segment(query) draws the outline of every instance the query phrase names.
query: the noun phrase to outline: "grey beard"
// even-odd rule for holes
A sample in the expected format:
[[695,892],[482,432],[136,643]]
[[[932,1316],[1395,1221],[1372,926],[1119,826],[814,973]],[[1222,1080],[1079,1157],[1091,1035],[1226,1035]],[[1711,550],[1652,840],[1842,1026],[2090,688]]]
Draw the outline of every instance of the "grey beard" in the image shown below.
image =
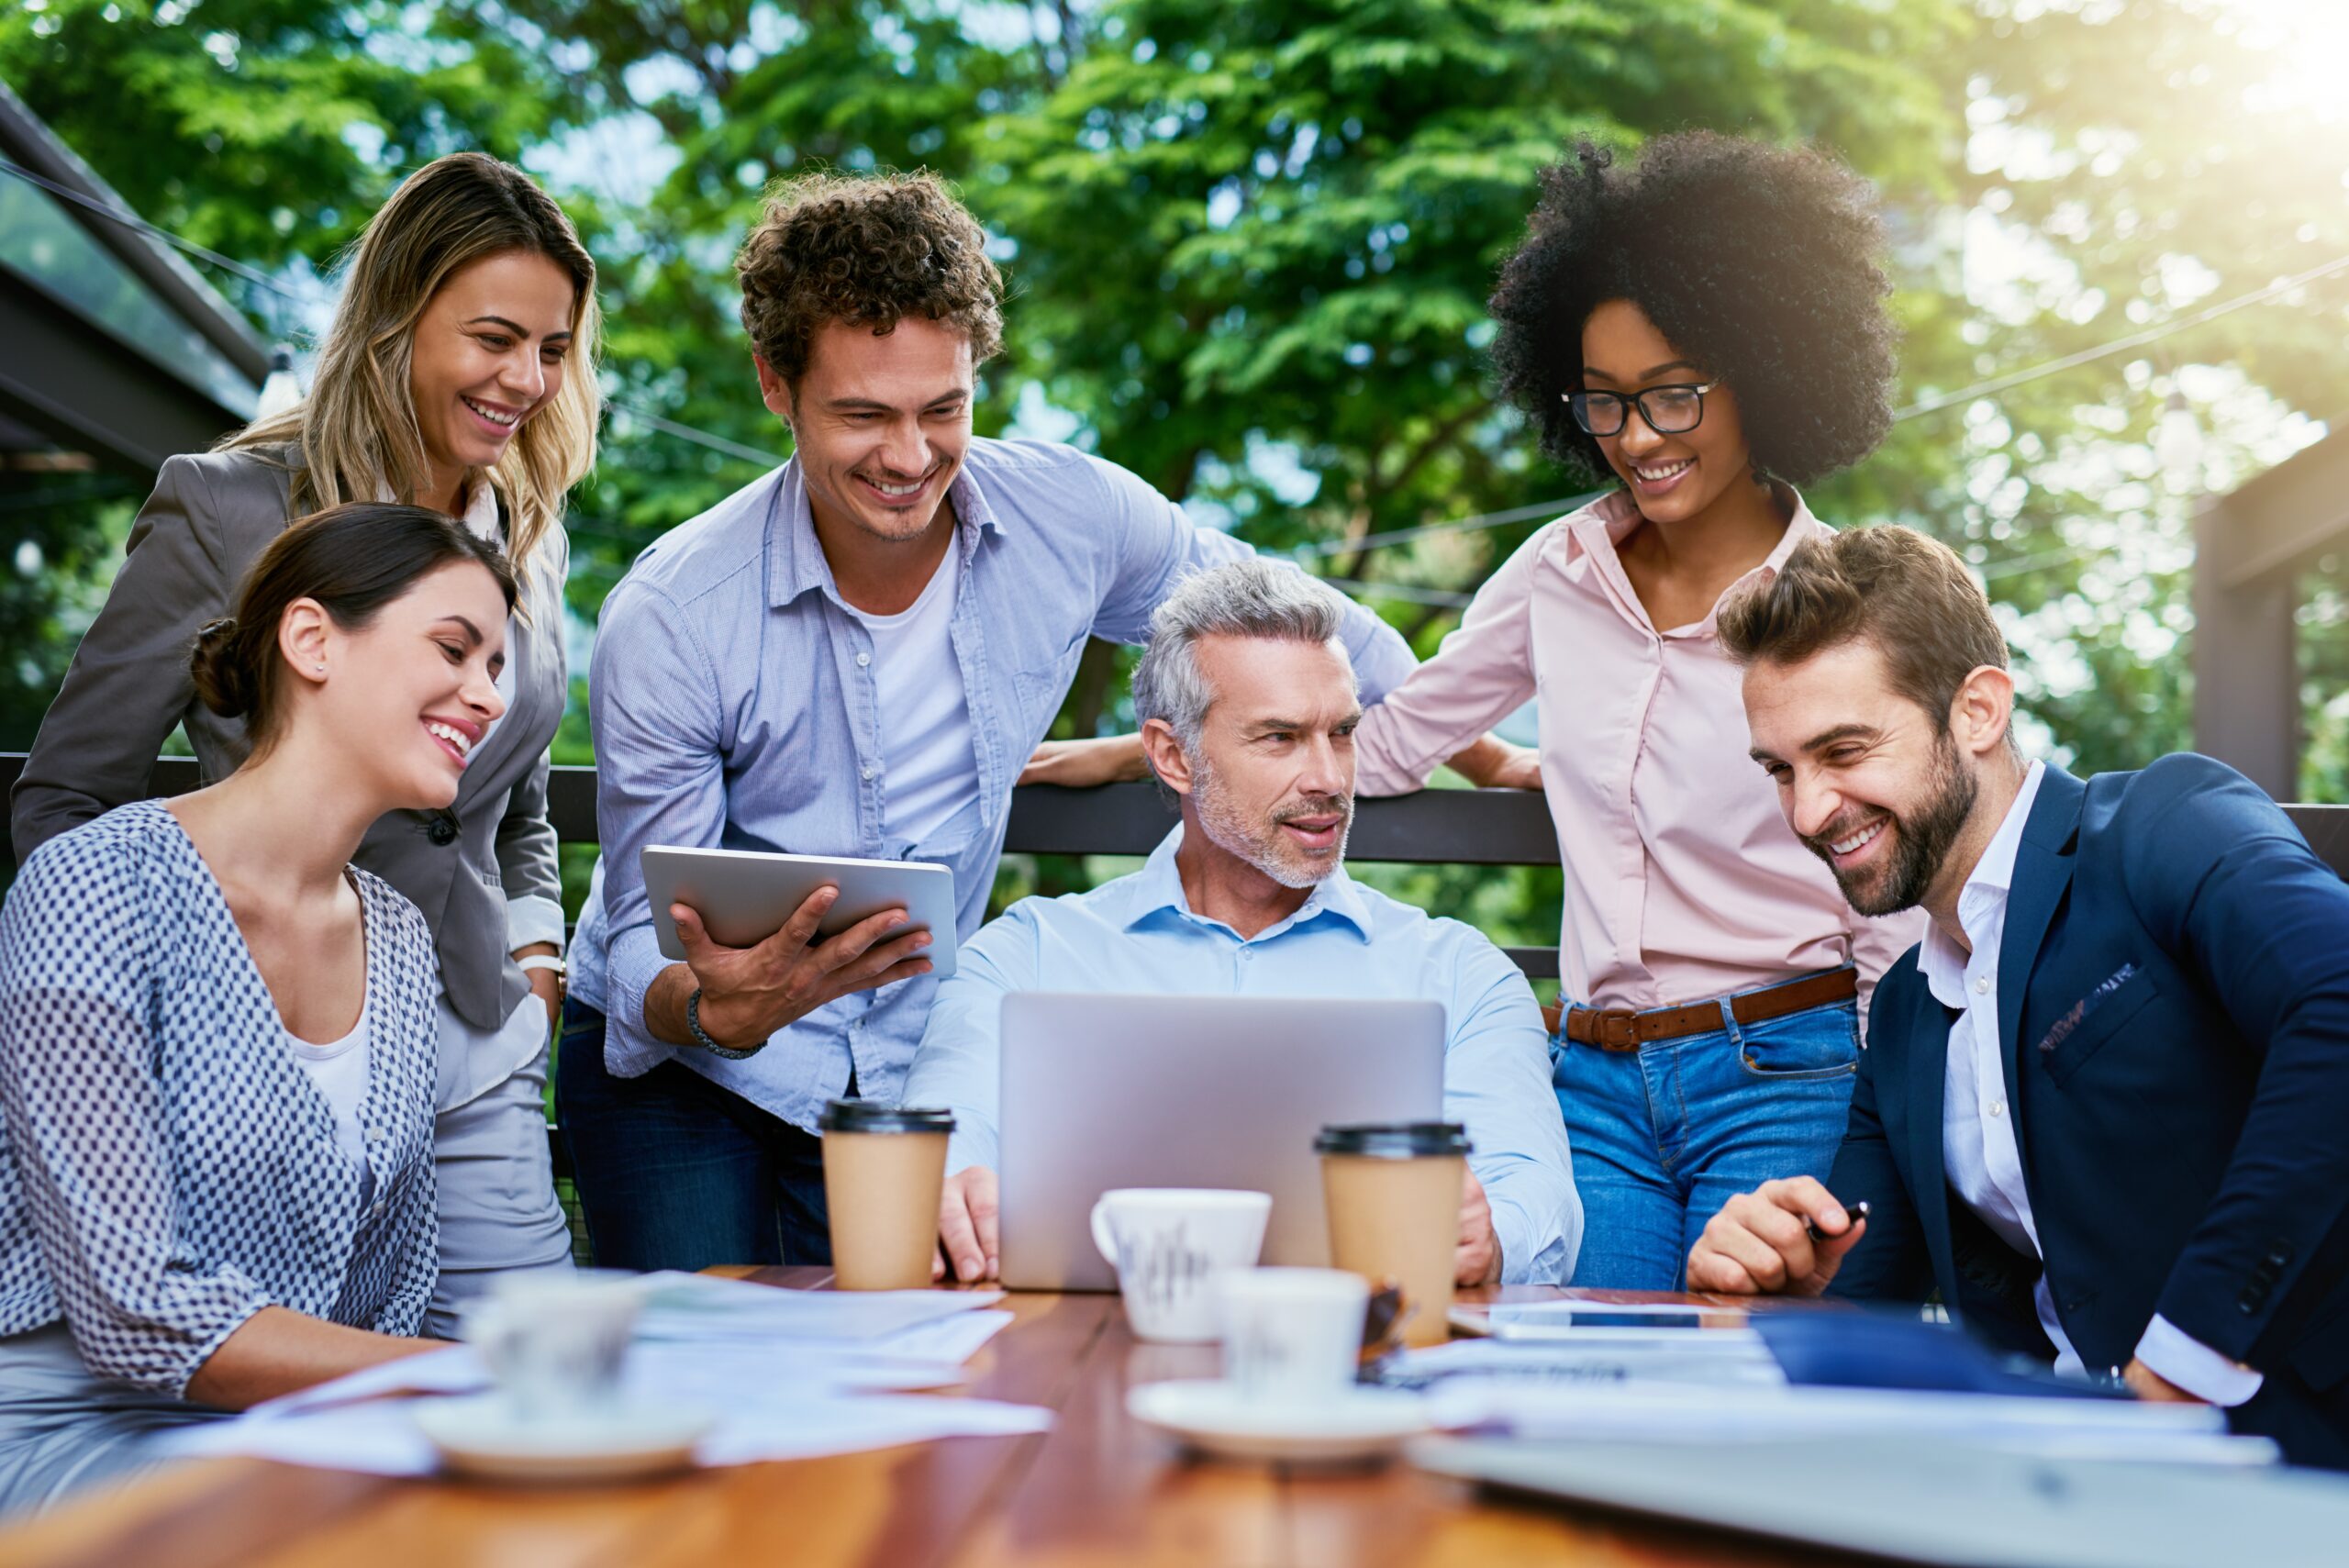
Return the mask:
[[1341,826],[1336,852],[1325,862],[1295,863],[1283,854],[1277,822],[1252,824],[1232,808],[1214,771],[1203,760],[1194,763],[1194,799],[1202,829],[1216,846],[1243,861],[1282,886],[1296,889],[1310,888],[1323,882],[1342,863],[1352,819],[1352,801],[1345,801],[1346,822]]

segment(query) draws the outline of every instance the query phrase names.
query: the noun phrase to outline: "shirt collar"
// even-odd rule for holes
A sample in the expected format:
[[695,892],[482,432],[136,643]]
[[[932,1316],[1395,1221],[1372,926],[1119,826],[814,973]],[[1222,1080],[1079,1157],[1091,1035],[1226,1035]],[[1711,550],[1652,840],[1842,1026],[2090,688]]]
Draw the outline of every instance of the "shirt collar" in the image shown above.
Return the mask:
[[[1230,931],[1224,923],[1193,912],[1182,885],[1176,856],[1185,829],[1178,823],[1156,847],[1143,867],[1126,881],[1127,897],[1121,926],[1130,931],[1155,917],[1170,912],[1190,921]],[[1362,892],[1341,864],[1315,887],[1297,912],[1249,940],[1259,943],[1301,928],[1325,914],[1345,923],[1365,942],[1371,938],[1370,910]]]
[[[803,473],[795,457],[769,477],[772,488],[764,498],[769,509],[769,606],[783,607],[810,590],[821,590],[838,599],[836,583],[815,530]],[[974,473],[971,458],[977,445],[975,441],[948,490],[957,520],[959,559],[966,565],[981,536],[1003,531],[1002,523]],[[756,502],[757,485],[744,495]]]
[[[490,471],[477,471],[469,484],[463,508],[457,517],[471,532],[485,541],[502,546],[504,542],[503,527],[499,500]],[[378,495],[380,500],[389,504],[394,498],[386,487]]]
[[459,519],[476,536],[490,543],[503,543],[503,528],[498,498],[490,475],[485,472],[476,475],[470,488],[463,512]]
[[[1570,538],[1569,561],[1578,552],[1614,560],[1619,545],[1643,519],[1630,491],[1618,488],[1563,520]],[[1835,531],[1818,519],[1794,486],[1773,481],[1773,493],[1789,513],[1789,521],[1765,561],[1727,587],[1696,630],[1702,635],[1711,635],[1720,605],[1765,573],[1775,575],[1793,550],[1807,539],[1832,538]]]
[[[2002,922],[2021,843],[2044,770],[2044,763],[2035,761],[2028,768],[2022,785],[1958,896],[1959,921],[1975,951],[1981,951]],[[1929,922],[1919,953],[1919,968],[1936,998],[1948,1007],[1966,1006],[1964,976],[1969,959],[1934,923]]]

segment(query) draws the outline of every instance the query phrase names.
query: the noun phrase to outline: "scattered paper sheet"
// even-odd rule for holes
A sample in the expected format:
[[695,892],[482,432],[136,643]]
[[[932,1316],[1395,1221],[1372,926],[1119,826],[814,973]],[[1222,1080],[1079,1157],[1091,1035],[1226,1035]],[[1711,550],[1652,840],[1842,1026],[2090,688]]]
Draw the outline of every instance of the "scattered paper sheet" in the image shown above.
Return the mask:
[[[824,1456],[956,1436],[1017,1435],[1048,1430],[1052,1418],[1047,1409],[993,1401],[915,1395],[854,1396],[834,1393],[762,1401],[725,1415],[696,1448],[696,1463],[728,1465]],[[311,1466],[394,1476],[427,1476],[439,1469],[438,1454],[415,1423],[408,1401],[378,1401],[289,1418],[245,1418],[177,1431],[163,1439],[164,1451],[184,1457],[251,1456]]]
[[[1042,1408],[977,1399],[932,1397],[900,1392],[952,1386],[964,1381],[964,1363],[1015,1318],[1013,1312],[991,1308],[1002,1292],[823,1293],[791,1291],[702,1275],[649,1275],[652,1288],[623,1371],[623,1398],[638,1403],[698,1407],[724,1413],[696,1454],[704,1464],[731,1464],[836,1453],[952,1436],[1016,1434],[1047,1429],[1052,1415]],[[369,1368],[257,1407],[239,1418],[173,1434],[166,1448],[183,1455],[239,1454],[390,1475],[425,1475],[438,1468],[437,1456],[412,1417],[418,1399],[485,1393],[492,1380],[472,1347],[454,1345]]]
[[1625,1340],[1610,1336],[1586,1342],[1527,1342],[1493,1340],[1462,1340],[1404,1353],[1382,1373],[1381,1382],[1393,1386],[1424,1388],[1482,1378],[1542,1385],[1618,1385],[1645,1381],[1692,1384],[1784,1385],[1785,1374],[1756,1335],[1736,1331],[1661,1335],[1646,1340]]
[[649,1294],[638,1330],[639,1339],[708,1340],[725,1336],[776,1337],[865,1341],[996,1305],[1002,1291],[939,1291],[851,1292],[784,1289],[716,1276],[669,1272],[644,1276]]
[[[685,1340],[637,1341],[629,1350],[625,1375],[630,1390],[728,1403],[748,1390],[789,1386],[876,1390],[907,1390],[949,1387],[963,1381],[965,1362],[1014,1319],[1009,1310],[966,1311],[869,1340],[850,1342],[733,1339],[706,1345]],[[376,1365],[255,1407],[249,1415],[271,1418],[295,1416],[405,1395],[464,1395],[487,1391],[492,1382],[474,1351],[465,1345],[453,1346]]]
[[1557,1388],[1501,1378],[1446,1379],[1430,1395],[1436,1423],[1448,1429],[1500,1428],[1520,1438],[1647,1441],[1764,1442],[1849,1436],[1923,1436],[2052,1456],[2266,1463],[2277,1458],[2272,1442],[2228,1434],[2222,1411],[2203,1406],[1843,1388],[1712,1384],[1701,1387],[1664,1381]]

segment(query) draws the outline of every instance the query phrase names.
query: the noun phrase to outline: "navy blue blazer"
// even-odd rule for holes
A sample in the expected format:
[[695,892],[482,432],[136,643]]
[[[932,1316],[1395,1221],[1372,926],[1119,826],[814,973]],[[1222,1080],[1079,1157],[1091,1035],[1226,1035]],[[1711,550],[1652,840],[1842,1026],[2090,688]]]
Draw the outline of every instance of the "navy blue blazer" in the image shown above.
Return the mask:
[[[2080,780],[2050,766],[2022,833],[2002,933],[1998,987],[2007,1095],[2052,1296],[2064,1331],[2091,1370],[2121,1367],[2154,1314],[2267,1378],[2246,1413],[2295,1408],[2293,1419],[2239,1423],[2268,1430],[2310,1418],[2349,1457],[2349,887],[2317,858],[2283,812],[2247,779],[2212,759],[2178,753],[2144,769]],[[1932,995],[1911,949],[1879,982],[1846,1131],[1829,1184],[1840,1200],[1870,1202],[1869,1232],[1844,1260],[1832,1293],[1860,1298],[1921,1300],[1932,1287],[1966,1327],[2000,1347],[2052,1354],[2031,1297],[2040,1267],[2005,1245],[1947,1187],[1943,1124],[1948,1035],[1956,1015]],[[2301,1440],[2296,1458],[2330,1459]]]

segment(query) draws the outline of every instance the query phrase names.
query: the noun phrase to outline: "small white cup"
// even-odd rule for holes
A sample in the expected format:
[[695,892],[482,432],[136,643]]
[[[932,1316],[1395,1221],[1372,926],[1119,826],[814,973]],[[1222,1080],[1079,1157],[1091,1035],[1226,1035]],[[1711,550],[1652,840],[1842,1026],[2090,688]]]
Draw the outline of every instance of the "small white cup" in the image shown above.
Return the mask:
[[472,1305],[463,1314],[464,1336],[481,1359],[510,1411],[518,1420],[552,1422],[609,1407],[618,1401],[623,1362],[646,1292],[641,1277],[615,1271],[526,1275],[499,1282],[487,1297]]
[[1139,1338],[1159,1343],[1212,1342],[1217,1334],[1214,1284],[1224,1273],[1252,1266],[1260,1251],[1273,1201],[1268,1194],[1243,1190],[1170,1189],[1114,1189],[1099,1198],[1091,1213],[1091,1232],[1101,1255],[1116,1268],[1130,1323]]
[[1303,1402],[1331,1397],[1354,1382],[1368,1301],[1368,1284],[1359,1275],[1334,1269],[1276,1267],[1237,1271],[1224,1276],[1219,1286],[1225,1379],[1245,1396],[1256,1399]]

